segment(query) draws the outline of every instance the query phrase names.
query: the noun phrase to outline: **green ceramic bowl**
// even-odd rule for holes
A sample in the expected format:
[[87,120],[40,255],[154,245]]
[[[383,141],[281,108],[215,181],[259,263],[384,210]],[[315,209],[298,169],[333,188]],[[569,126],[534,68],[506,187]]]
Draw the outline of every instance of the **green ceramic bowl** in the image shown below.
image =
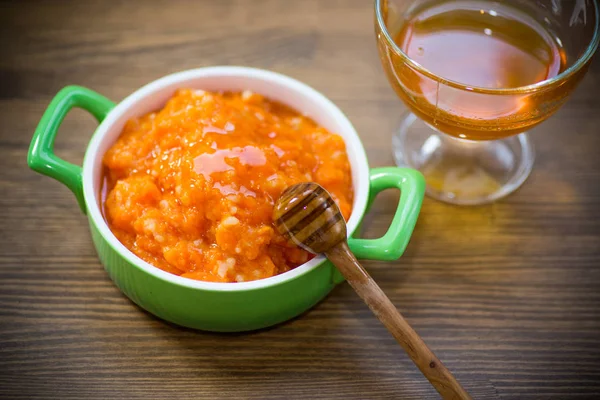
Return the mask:
[[[424,193],[424,180],[417,171],[398,168],[369,169],[364,149],[354,128],[341,111],[320,93],[296,80],[271,72],[241,67],[212,67],[186,71],[168,76],[144,86],[117,105],[93,91],[78,86],[69,86],[60,91],[49,105],[35,132],[28,155],[28,163],[33,170],[53,178],[66,185],[75,195],[83,212],[87,214],[93,241],[100,259],[110,277],[123,293],[139,306],[160,318],[182,326],[211,331],[246,331],[267,327],[293,318],[316,304],[344,279],[322,255],[284,274],[262,280],[239,283],[216,283],[196,281],[170,274],[152,266],[139,258],[122,245],[111,232],[101,213],[99,197],[103,154],[115,141],[127,120],[161,108],[178,88],[187,87],[213,91],[220,90],[242,91],[248,89],[284,103],[308,115],[321,125],[344,138],[351,165],[355,196],[352,215],[348,222],[348,233],[355,233],[373,198],[381,191],[390,188],[401,189],[401,196],[396,213],[386,234],[378,239],[349,238],[350,247],[359,259],[394,260],[400,257],[407,246],[419,213]],[[74,107],[79,107],[91,113],[100,122],[87,149],[82,168],[60,159],[52,151],[58,129],[65,116]]]

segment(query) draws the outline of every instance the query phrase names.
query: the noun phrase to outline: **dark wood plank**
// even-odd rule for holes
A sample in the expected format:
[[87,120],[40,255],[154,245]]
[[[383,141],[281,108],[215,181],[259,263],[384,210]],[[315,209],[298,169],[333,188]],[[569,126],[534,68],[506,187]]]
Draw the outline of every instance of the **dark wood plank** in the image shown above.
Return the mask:
[[[298,398],[433,398],[437,395],[348,285],[341,285],[326,300],[300,318],[275,328],[248,334],[222,335],[186,330],[166,324],[138,309],[115,288],[97,261],[85,220],[67,188],[27,170],[25,159],[31,135],[47,103],[62,86],[73,83],[90,87],[117,101],[138,87],[170,72],[207,65],[240,64],[271,69],[305,81],[331,98],[345,111],[361,134],[373,167],[393,164],[388,144],[402,108],[382,74],[375,48],[371,2],[362,0],[319,1],[251,0],[187,1],[0,1],[0,378],[0,397],[7,398]],[[596,62],[568,104],[554,117],[535,130],[538,159],[532,176],[516,194],[493,205],[474,208],[455,208],[426,199],[420,220],[406,255],[398,263],[366,263],[366,267],[420,335],[477,399],[539,399],[592,398],[600,396],[600,156],[599,113],[600,65]],[[62,157],[79,163],[94,126],[93,119],[83,112],[69,114],[56,145]],[[372,237],[384,231],[394,209],[397,193],[382,193],[366,223],[366,235]]]

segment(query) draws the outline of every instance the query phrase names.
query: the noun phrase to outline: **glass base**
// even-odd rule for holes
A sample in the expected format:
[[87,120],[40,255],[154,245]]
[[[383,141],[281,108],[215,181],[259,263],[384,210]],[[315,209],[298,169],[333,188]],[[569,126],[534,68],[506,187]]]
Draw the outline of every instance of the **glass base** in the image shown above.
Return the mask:
[[443,202],[460,205],[477,205],[489,203],[506,196],[516,190],[526,179],[531,172],[535,157],[533,147],[528,135],[524,133],[501,140],[483,141],[469,141],[448,136],[434,129],[410,112],[403,120],[399,130],[393,138],[393,151],[397,165],[419,170],[425,177],[427,185],[427,195]]

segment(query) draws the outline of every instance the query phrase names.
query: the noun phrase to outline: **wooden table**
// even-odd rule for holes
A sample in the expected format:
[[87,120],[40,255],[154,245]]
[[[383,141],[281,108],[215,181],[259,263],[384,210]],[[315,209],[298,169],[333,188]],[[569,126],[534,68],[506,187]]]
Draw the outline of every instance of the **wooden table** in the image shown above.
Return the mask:
[[[26,165],[26,154],[34,128],[52,96],[65,84],[81,84],[118,101],[143,84],[174,71],[210,65],[250,65],[291,75],[322,91],[345,111],[365,141],[372,166],[391,165],[390,140],[401,106],[382,73],[375,48],[371,0],[318,1],[235,0],[207,1],[71,1],[4,1],[0,3],[0,387],[0,398],[84,398],[93,399],[237,398],[310,399],[436,398],[436,394],[395,342],[347,285],[341,285],[325,300],[303,316],[275,328],[249,334],[214,334],[183,329],[164,323],[134,306],[112,283],[97,260],[86,222],[70,192],[58,183],[29,171]],[[591,398],[600,395],[600,66],[596,63],[567,105],[534,133],[538,156],[534,172],[521,191],[493,205],[471,208],[454,207],[427,199],[407,254],[397,263],[366,262],[368,269],[419,333],[477,399]],[[56,143],[60,156],[79,164],[96,123],[81,110],[68,115]],[[398,193],[382,193],[366,223],[368,237],[380,235],[390,221]]]

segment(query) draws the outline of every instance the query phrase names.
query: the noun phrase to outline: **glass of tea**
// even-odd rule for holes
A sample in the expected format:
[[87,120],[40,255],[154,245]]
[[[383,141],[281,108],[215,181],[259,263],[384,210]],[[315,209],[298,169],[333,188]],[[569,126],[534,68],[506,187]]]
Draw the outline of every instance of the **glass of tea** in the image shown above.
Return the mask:
[[449,203],[467,205],[482,204],[496,200],[516,190],[525,180],[531,171],[534,160],[534,150],[526,131],[543,122],[560,108],[585,74],[600,40],[598,0],[375,0],[375,26],[380,57],[389,81],[408,109],[403,115],[400,127],[393,137],[394,156],[397,164],[420,170],[426,177],[428,195]]

